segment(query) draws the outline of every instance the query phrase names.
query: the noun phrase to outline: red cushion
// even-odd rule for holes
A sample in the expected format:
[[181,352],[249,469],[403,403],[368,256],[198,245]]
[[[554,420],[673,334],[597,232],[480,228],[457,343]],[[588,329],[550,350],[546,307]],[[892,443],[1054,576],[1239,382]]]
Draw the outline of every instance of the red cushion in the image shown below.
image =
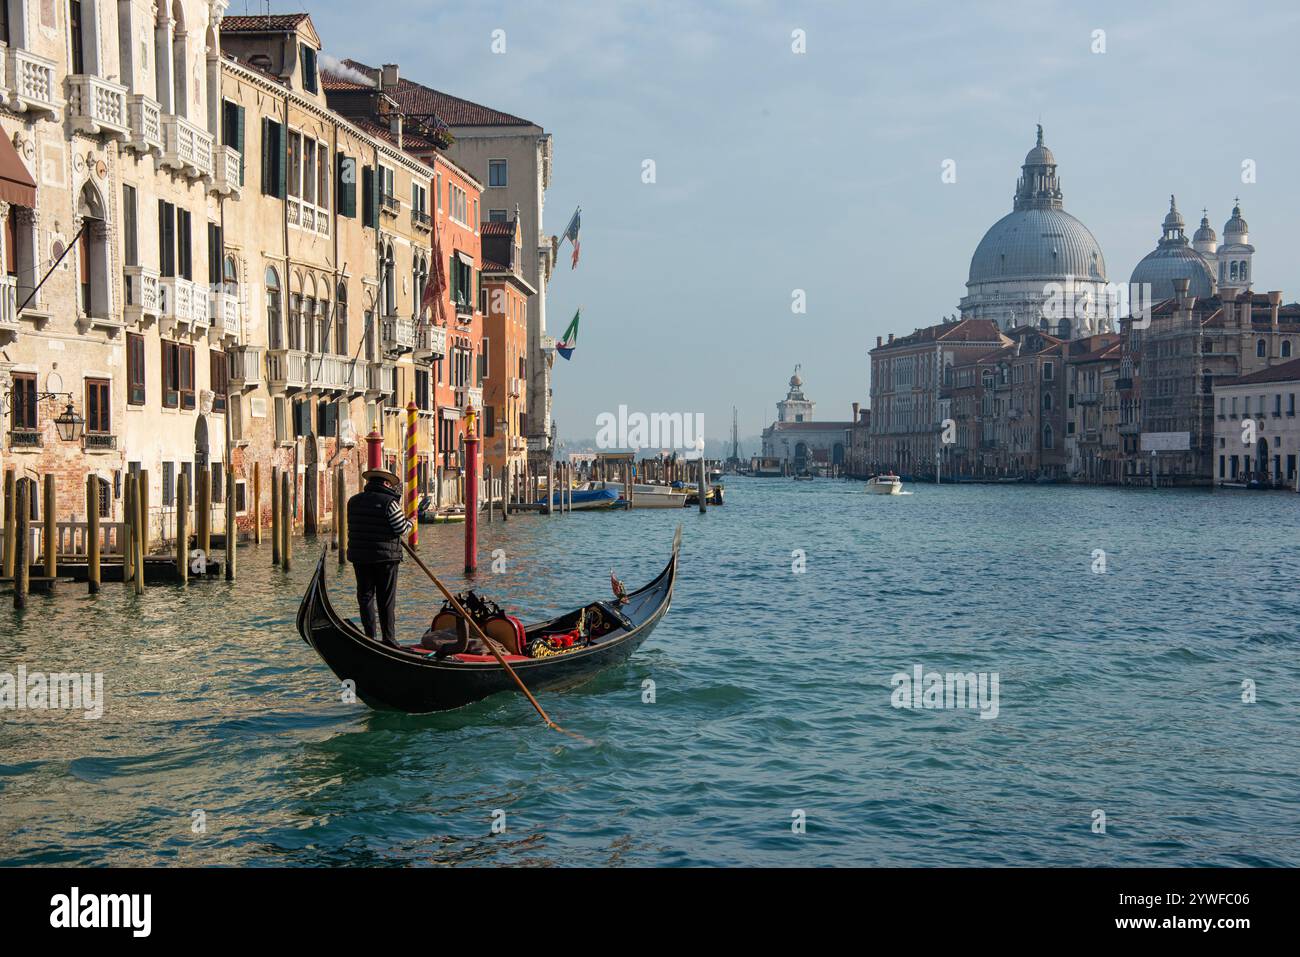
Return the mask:
[[[496,662],[497,658],[491,654],[468,654],[462,653],[449,656],[463,662],[472,663]],[[506,654],[502,656],[506,662],[515,662],[533,660],[527,657],[511,654]]]

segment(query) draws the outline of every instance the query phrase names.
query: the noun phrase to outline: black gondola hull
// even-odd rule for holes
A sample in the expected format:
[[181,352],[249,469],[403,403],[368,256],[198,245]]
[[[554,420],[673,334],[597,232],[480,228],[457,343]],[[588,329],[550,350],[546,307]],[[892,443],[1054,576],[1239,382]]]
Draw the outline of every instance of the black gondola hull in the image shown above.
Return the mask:
[[[298,613],[298,631],[341,681],[352,681],[358,698],[375,709],[425,713],[455,709],[500,692],[518,692],[518,687],[505,669],[496,663],[439,662],[421,654],[389,648],[371,640],[332,609],[324,585],[325,555],[321,558]],[[629,625],[592,647],[548,658],[511,661],[511,667],[531,692],[567,690],[581,685],[603,671],[625,662],[640,646],[669,608],[677,566],[677,542],[669,564],[654,581],[630,595],[628,603],[621,607]],[[530,635],[562,621],[564,616],[526,628]]]

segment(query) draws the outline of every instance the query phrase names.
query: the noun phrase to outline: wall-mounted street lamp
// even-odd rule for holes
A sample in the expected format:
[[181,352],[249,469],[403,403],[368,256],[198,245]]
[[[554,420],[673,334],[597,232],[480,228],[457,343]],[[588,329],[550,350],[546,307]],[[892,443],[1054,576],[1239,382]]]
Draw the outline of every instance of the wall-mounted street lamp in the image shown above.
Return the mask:
[[[63,412],[54,419],[59,436],[65,442],[75,442],[81,439],[86,421],[75,411],[72,394],[68,392],[39,392],[30,397],[36,402],[63,397],[67,397],[67,404]],[[0,412],[7,413],[12,412],[14,391],[12,388],[5,396],[6,401],[0,408]]]

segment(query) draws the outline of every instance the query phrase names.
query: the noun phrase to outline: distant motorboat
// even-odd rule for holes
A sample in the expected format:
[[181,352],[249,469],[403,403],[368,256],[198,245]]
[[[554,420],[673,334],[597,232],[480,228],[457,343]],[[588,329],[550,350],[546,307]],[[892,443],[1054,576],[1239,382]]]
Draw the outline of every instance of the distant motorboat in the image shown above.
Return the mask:
[[[563,506],[575,510],[595,510],[612,508],[618,502],[619,494],[613,488],[583,488],[573,490],[568,498],[564,496],[563,490],[558,489],[552,497],[552,507],[558,509]],[[545,505],[547,500],[545,496],[537,500],[538,505]]]
[[902,494],[902,482],[898,475],[890,473],[885,473],[873,476],[867,481],[866,492],[870,494],[893,495]]

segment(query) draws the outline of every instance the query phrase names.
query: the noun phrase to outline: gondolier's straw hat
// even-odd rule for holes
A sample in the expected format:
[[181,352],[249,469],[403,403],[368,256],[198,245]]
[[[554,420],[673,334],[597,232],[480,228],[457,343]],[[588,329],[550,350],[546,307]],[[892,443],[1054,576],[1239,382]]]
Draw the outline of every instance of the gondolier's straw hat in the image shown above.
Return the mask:
[[385,469],[371,469],[362,473],[362,479],[366,481],[373,479],[381,479],[391,484],[401,486],[401,479],[394,473]]

